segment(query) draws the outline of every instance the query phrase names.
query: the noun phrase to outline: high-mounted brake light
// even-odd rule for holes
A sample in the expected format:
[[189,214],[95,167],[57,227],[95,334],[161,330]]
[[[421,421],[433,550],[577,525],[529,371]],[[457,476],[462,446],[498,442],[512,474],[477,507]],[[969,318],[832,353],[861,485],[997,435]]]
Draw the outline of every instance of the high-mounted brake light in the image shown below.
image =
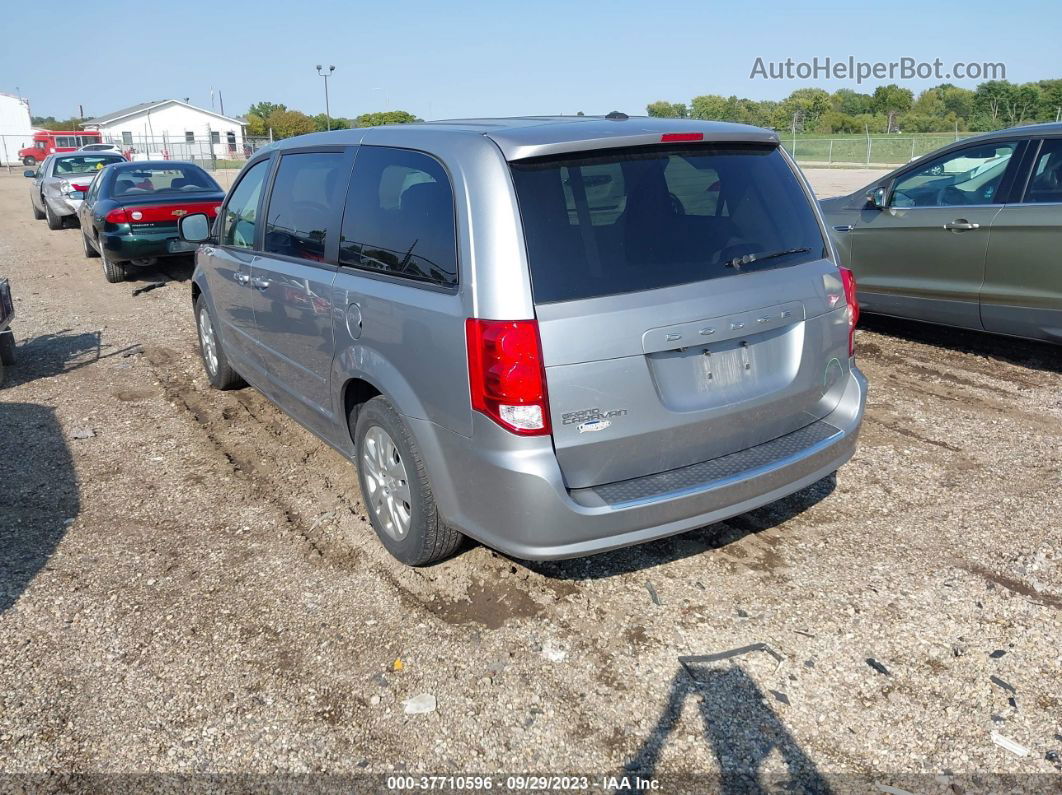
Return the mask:
[[519,435],[549,435],[550,426],[545,377],[537,320],[500,321],[468,318],[466,326],[471,405],[473,409],[482,412],[506,430]]
[[687,132],[685,133],[666,133],[661,135],[661,142],[665,143],[672,142],[704,141],[704,134],[700,132]]
[[860,311],[857,295],[855,275],[849,268],[839,267],[847,308],[849,327],[849,355],[853,356],[855,352],[854,341],[855,329],[859,319]]

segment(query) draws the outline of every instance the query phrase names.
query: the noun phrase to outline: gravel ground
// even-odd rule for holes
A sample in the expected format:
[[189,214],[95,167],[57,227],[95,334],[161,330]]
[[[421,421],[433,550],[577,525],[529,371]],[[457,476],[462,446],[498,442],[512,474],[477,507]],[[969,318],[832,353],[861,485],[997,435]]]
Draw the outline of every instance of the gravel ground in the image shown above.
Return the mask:
[[[223,394],[209,389],[198,360],[189,295],[190,264],[175,263],[123,286],[105,284],[98,260],[84,260],[77,228],[53,232],[31,219],[25,179],[0,175],[0,274],[11,277],[16,296],[19,360],[0,393],[0,770],[9,773],[181,773],[302,774],[538,772],[600,774],[637,770],[676,780],[685,773],[801,780],[808,789],[862,779],[925,791],[979,774],[1008,774],[1031,791],[1057,786],[1062,748],[1062,558],[1062,351],[1047,346],[874,320],[856,335],[860,362],[872,385],[859,453],[837,475],[777,504],[665,541],[582,560],[528,565],[472,544],[445,564],[413,571],[388,558],[365,519],[352,467],[250,389]],[[853,190],[870,179],[863,172],[808,172],[824,193]],[[679,656],[708,654],[757,643],[770,647],[714,663],[680,665]],[[404,702],[423,693],[435,697],[435,711],[408,716]],[[1029,750],[1022,757],[992,741],[994,731]],[[131,290],[157,279],[166,285],[134,297]]]

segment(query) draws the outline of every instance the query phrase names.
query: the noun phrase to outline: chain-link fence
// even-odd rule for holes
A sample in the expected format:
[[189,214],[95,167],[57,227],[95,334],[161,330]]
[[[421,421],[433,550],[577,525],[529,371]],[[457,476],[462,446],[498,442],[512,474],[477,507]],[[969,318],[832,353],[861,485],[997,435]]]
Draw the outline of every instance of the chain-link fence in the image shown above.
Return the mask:
[[[207,136],[184,135],[179,137],[163,136],[152,137],[126,133],[118,136],[104,136],[98,143],[110,146],[130,160],[178,160],[191,161],[208,170],[239,169],[252,154],[272,142],[268,138],[240,137],[235,134],[214,132]],[[47,148],[35,148],[32,134],[24,135],[0,135],[0,165],[6,166],[9,171],[37,166],[51,151]],[[74,147],[59,147],[56,152],[76,152]]]
[[[969,137],[970,133],[872,136],[841,135],[817,138],[781,136],[783,145],[803,167],[844,167],[885,168],[900,165],[954,141]],[[235,134],[214,132],[207,136],[146,136],[131,134],[114,137],[104,136],[101,143],[112,145],[130,160],[190,160],[210,171],[226,172],[239,169],[252,154],[273,141],[267,137],[239,137]],[[47,153],[33,149],[32,135],[0,135],[0,163],[10,172],[39,163]],[[230,181],[219,176],[224,186]]]
[[837,136],[814,138],[781,136],[784,147],[801,166],[884,168],[901,165],[950,143],[969,137],[973,133],[953,133],[949,134],[896,135],[880,136]]

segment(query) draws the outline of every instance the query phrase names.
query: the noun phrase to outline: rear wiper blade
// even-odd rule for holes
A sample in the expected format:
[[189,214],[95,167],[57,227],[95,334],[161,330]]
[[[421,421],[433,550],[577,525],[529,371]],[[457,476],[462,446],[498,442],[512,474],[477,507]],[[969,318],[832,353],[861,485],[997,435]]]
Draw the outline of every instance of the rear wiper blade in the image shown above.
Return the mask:
[[724,266],[739,269],[744,266],[752,263],[798,253],[806,253],[810,251],[810,248],[805,247],[801,248],[792,248],[764,254],[749,254],[734,258],[724,263]]

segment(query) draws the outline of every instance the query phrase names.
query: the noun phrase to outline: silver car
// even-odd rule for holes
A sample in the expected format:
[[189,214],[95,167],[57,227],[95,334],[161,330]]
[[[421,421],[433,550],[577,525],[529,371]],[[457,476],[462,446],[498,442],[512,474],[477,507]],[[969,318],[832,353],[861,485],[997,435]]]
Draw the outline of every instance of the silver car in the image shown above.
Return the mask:
[[355,463],[371,523],[389,551],[407,564],[427,564],[453,553],[464,534],[513,556],[534,560],[581,556],[691,530],[762,506],[829,476],[854,453],[867,387],[854,362],[855,288],[849,272],[839,268],[811,191],[772,132],[740,125],[611,116],[466,120],[319,133],[286,140],[247,162],[210,231],[206,215],[191,214],[180,221],[183,238],[200,243],[192,290],[205,373],[220,390],[250,382],[298,421]]
[[83,199],[97,173],[108,165],[127,161],[120,154],[87,152],[74,152],[49,155],[38,168],[24,171],[24,176],[33,179],[30,195],[33,217],[38,220],[46,219],[49,229],[60,229],[68,218],[75,217]]

